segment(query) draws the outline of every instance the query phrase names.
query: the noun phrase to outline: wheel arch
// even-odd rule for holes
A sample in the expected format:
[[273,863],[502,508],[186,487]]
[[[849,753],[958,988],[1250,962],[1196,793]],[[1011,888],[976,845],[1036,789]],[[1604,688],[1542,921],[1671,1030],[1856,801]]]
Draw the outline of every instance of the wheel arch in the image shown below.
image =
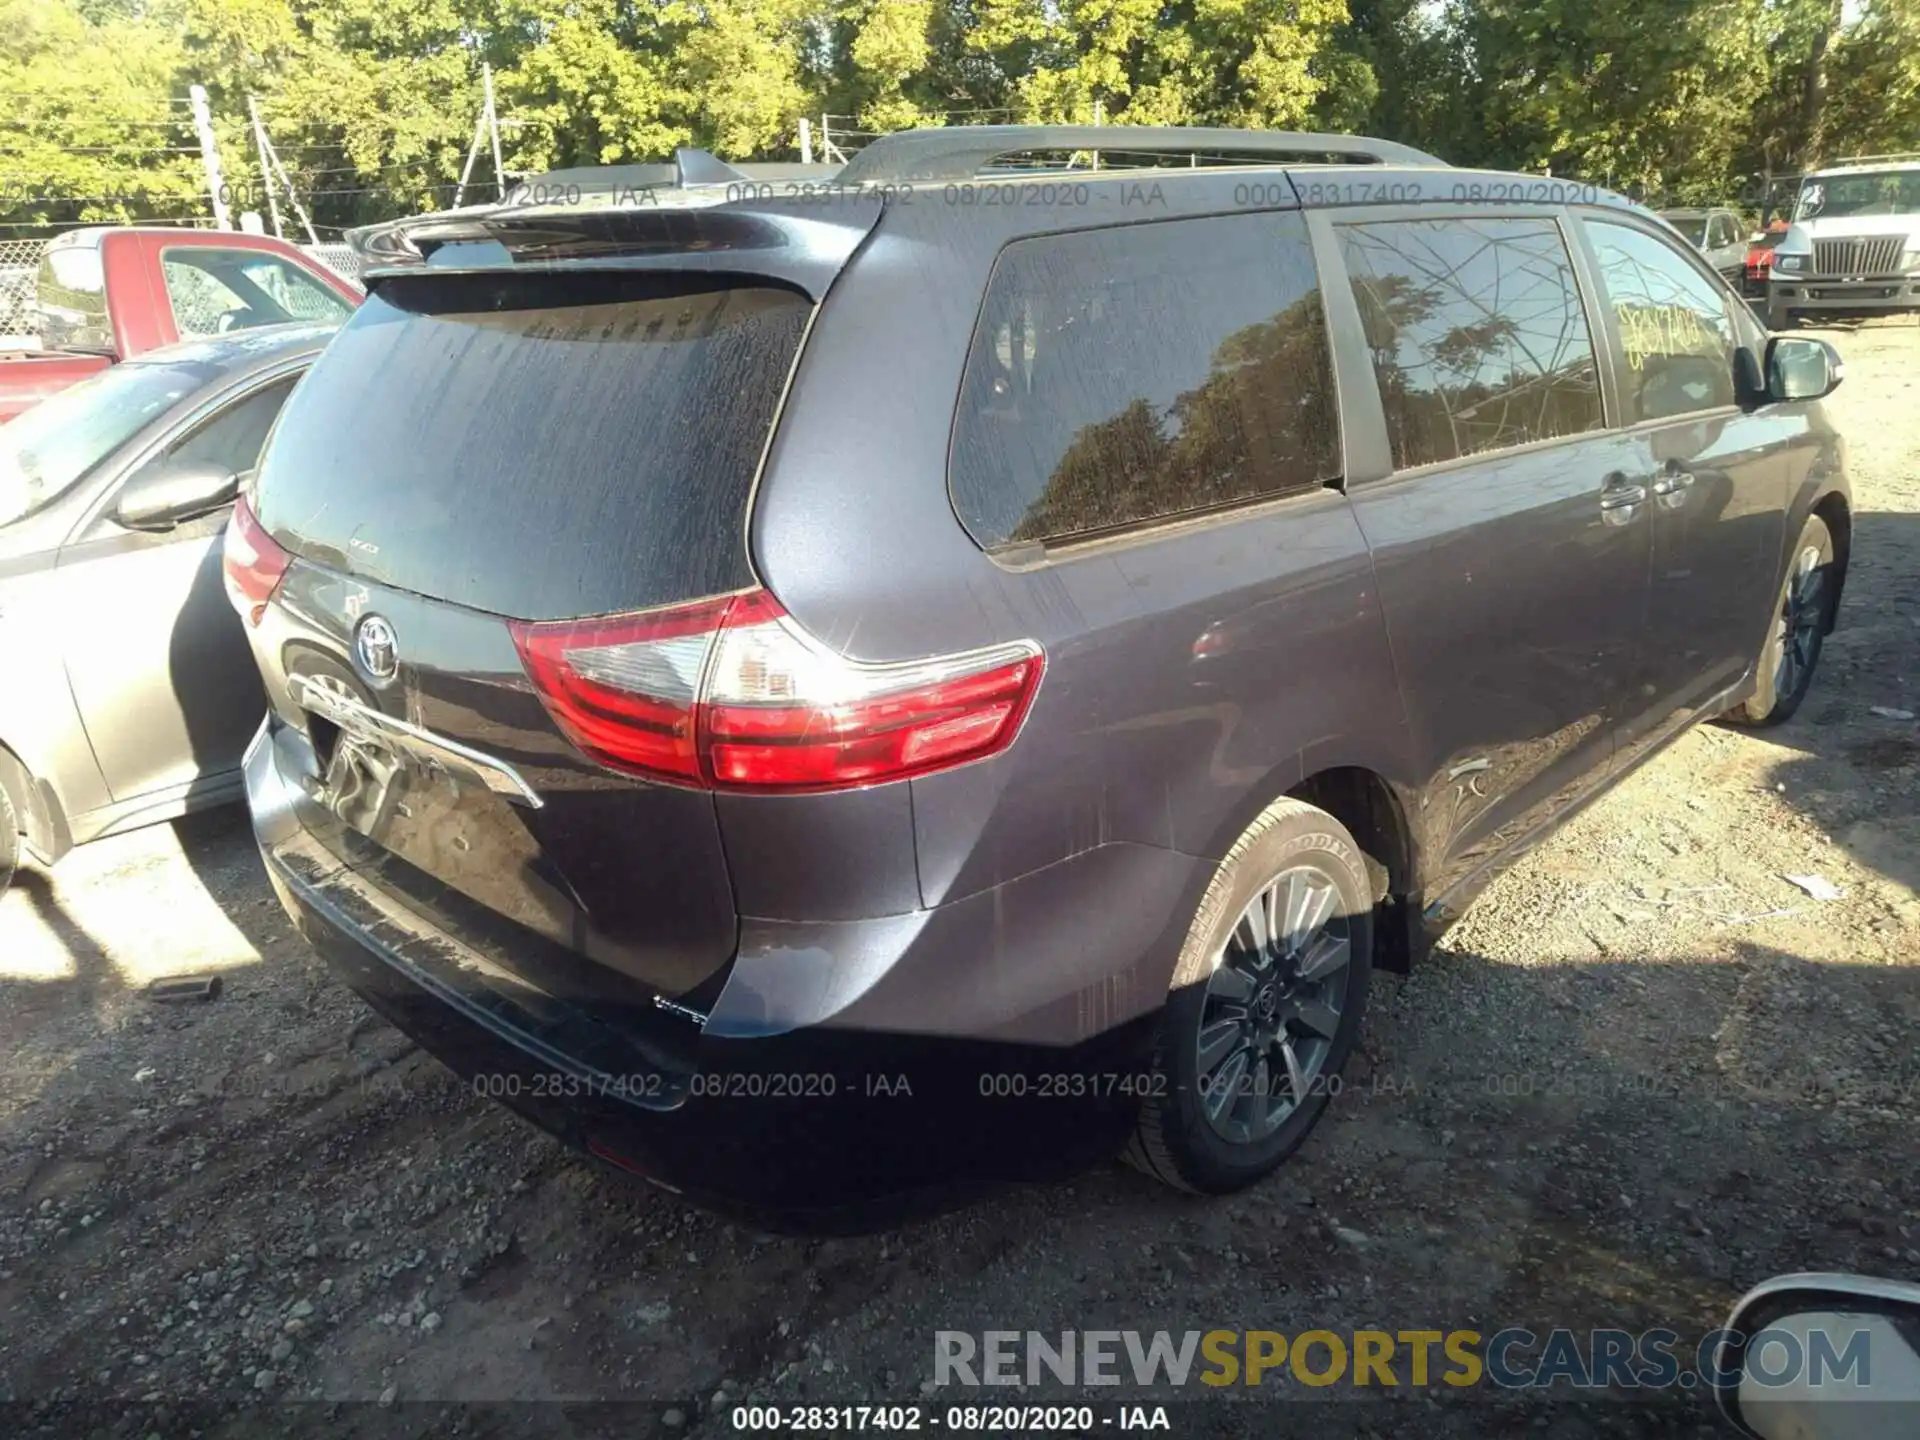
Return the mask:
[[1422,948],[1417,923],[1422,889],[1417,848],[1402,792],[1381,771],[1362,765],[1338,765],[1317,771],[1286,792],[1333,815],[1351,833],[1367,861],[1375,905],[1373,965],[1377,968],[1405,974]]
[[4,739],[0,739],[0,787],[4,789],[26,837],[29,849],[38,857],[49,862],[57,860],[72,848],[71,834],[59,795],[51,784],[35,776],[26,763]]
[[1376,746],[1329,746],[1323,748],[1321,763],[1309,768],[1296,762],[1276,767],[1262,784],[1249,786],[1243,800],[1223,821],[1203,853],[1215,859],[1224,856],[1276,798],[1296,798],[1328,812],[1346,827],[1365,855],[1374,892],[1374,967],[1404,974],[1431,944],[1419,920],[1424,905],[1425,859],[1410,814],[1410,786],[1392,778],[1399,766],[1380,763]]

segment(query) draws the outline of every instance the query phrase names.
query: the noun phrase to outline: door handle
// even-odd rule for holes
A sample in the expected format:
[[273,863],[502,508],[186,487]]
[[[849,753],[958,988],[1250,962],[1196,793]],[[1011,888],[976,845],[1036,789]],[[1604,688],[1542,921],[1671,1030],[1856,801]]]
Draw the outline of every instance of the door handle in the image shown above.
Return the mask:
[[1600,495],[1600,505],[1603,521],[1611,525],[1625,525],[1633,519],[1648,496],[1647,486],[1638,480],[1617,472],[1607,477]]
[[1689,492],[1694,483],[1694,475],[1676,462],[1669,462],[1654,480],[1652,489],[1662,508],[1669,510],[1679,509],[1686,504]]

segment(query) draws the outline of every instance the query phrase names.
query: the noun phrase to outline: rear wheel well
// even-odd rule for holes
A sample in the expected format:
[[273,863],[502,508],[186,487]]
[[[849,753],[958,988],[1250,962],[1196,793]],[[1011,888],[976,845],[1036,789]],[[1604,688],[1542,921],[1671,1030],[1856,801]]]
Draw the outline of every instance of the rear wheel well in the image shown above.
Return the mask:
[[1844,496],[1835,490],[1823,496],[1813,507],[1813,513],[1821,518],[1827,527],[1834,545],[1834,589],[1833,600],[1828,612],[1828,631],[1832,629],[1835,623],[1847,573],[1851,541],[1851,522],[1850,511]]
[[1345,826],[1364,854],[1375,904],[1374,966],[1402,973],[1409,967],[1413,952],[1412,899],[1415,889],[1413,856],[1404,812],[1390,785],[1379,774],[1361,767],[1338,767],[1312,776],[1287,793],[1331,814]]

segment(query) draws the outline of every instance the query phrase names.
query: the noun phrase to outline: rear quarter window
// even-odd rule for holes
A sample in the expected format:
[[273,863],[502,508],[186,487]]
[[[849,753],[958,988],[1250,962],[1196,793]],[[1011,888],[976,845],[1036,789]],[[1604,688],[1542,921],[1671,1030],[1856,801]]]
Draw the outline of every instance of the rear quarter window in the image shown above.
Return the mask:
[[955,423],[950,482],[956,512],[981,546],[1065,541],[1322,485],[1338,476],[1338,426],[1324,317],[1311,249],[1300,215],[1264,213],[1159,223],[1039,237],[1010,244],[996,263],[970,353]]

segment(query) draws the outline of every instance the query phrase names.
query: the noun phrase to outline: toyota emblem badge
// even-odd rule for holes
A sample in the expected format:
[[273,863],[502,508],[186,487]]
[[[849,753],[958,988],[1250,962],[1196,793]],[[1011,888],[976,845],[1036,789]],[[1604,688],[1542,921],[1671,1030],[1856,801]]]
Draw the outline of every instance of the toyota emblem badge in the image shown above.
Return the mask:
[[397,637],[390,623],[378,615],[367,615],[357,627],[355,643],[356,654],[362,668],[370,678],[378,682],[390,681],[397,672]]

